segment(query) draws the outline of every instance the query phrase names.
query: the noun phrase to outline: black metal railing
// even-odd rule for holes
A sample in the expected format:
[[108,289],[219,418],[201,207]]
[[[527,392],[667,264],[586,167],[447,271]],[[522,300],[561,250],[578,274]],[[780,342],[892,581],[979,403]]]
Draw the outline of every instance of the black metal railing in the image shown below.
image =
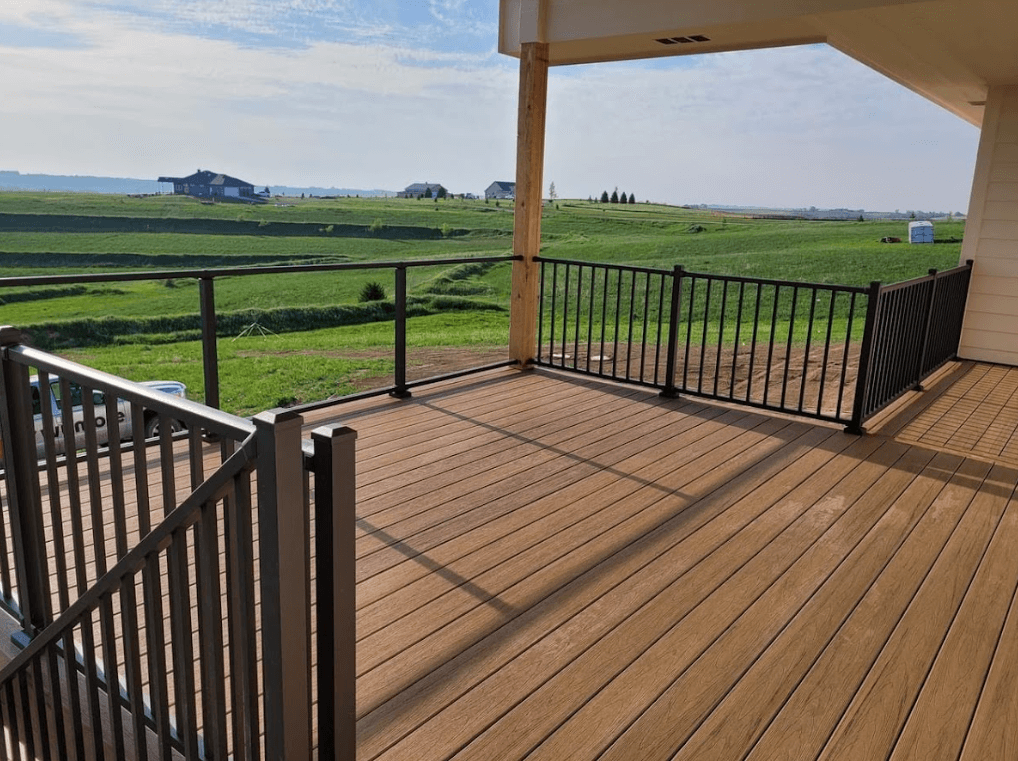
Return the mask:
[[677,266],[673,271],[542,258],[536,364],[657,388],[666,394],[689,394],[840,423],[859,432],[865,420],[957,353],[970,265],[896,285],[859,287],[694,273]]
[[864,323],[865,289],[688,272],[678,266],[672,271],[543,259],[538,363],[661,389],[665,393],[689,394],[846,423],[850,421],[855,362],[860,350]]
[[922,380],[957,354],[971,273],[972,261],[943,273],[931,269],[927,276],[889,286],[871,285],[872,314],[867,323],[871,336],[864,361],[865,391],[859,395],[856,415],[859,425],[909,390],[921,388]]
[[337,403],[372,396],[390,394],[399,397],[407,397],[414,387],[514,364],[509,358],[420,378],[411,378],[408,372],[407,341],[407,321],[413,312],[413,300],[408,294],[407,274],[410,270],[429,267],[467,265],[487,265],[519,259],[513,256],[491,256],[382,262],[231,267],[171,270],[127,273],[85,273],[70,275],[44,275],[0,278],[0,289],[48,286],[193,279],[198,281],[198,317],[190,321],[201,333],[205,404],[214,408],[220,408],[221,390],[217,339],[223,335],[221,315],[217,314],[215,289],[216,279],[272,275],[285,276],[316,272],[333,273],[380,270],[393,272],[393,289],[392,318],[394,322],[393,351],[393,375],[391,384],[341,398],[312,402],[293,408],[306,411]]
[[[150,747],[163,758],[178,753],[190,758],[310,757],[313,746],[321,758],[350,757],[354,739],[353,549],[353,431],[336,426],[315,430],[310,441],[301,441],[301,416],[290,411],[265,412],[248,421],[150,389],[22,345],[17,332],[5,327],[2,332],[0,427],[5,458],[2,489],[4,564],[0,581],[6,606],[24,628],[16,639],[25,649],[0,671],[0,717],[15,748],[23,747],[28,758],[147,757]],[[62,409],[33,415],[32,388],[60,387]],[[147,414],[157,414],[159,434],[147,440],[140,433]]]
[[664,382],[672,282],[671,273],[647,268],[582,263],[570,261],[542,259],[538,325],[538,342],[537,364],[566,369],[652,387],[660,388]]

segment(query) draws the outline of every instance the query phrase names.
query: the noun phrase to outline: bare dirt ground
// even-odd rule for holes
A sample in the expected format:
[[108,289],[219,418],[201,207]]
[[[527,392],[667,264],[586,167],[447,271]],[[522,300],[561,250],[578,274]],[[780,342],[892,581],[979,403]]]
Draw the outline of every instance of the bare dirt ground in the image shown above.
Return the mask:
[[[754,352],[753,346],[727,347],[690,347],[689,352],[680,351],[676,359],[675,381],[680,391],[703,393],[731,400],[828,416],[850,417],[858,369],[859,344],[853,343],[848,348],[847,359],[844,345],[811,347],[808,358],[803,347],[793,347],[790,352],[785,345],[758,344]],[[643,354],[641,346],[620,344],[605,348],[603,356],[592,350],[589,363],[585,346],[581,346],[575,357],[567,345],[564,358],[561,347],[542,347],[542,361],[557,367],[593,372],[621,380],[638,380],[664,385],[666,360],[663,350],[658,358],[651,347]],[[507,360],[506,346],[471,346],[408,350],[407,378],[414,381]],[[367,390],[391,385],[392,377],[385,375],[364,375],[353,380],[356,390]],[[388,359],[392,356],[390,349],[343,353],[347,357]]]
[[[736,347],[699,346],[682,349],[676,358],[675,384],[680,391],[702,393],[737,401],[831,416],[850,416],[857,377],[860,346],[853,342],[845,355],[845,345],[812,346],[807,357],[805,347],[763,344]],[[625,380],[638,380],[664,385],[666,359],[664,355],[656,356],[652,346],[644,352],[639,345],[620,344],[606,347],[601,355],[599,347],[593,347],[589,361],[585,346],[580,346],[574,357],[571,347],[550,349],[542,346],[542,359],[556,366],[594,372]]]

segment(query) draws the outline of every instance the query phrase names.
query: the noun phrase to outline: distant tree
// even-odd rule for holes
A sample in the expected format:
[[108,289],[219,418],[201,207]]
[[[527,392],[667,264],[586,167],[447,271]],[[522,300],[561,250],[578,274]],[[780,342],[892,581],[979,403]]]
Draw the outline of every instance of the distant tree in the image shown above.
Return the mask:
[[609,203],[609,197],[607,191],[603,191],[600,201],[602,203]]
[[864,216],[861,213],[858,217],[857,221],[860,222],[864,222],[865,220]]
[[630,194],[629,199],[629,204],[636,204],[635,198],[635,194]]
[[617,190],[618,189],[614,190],[610,198],[610,203],[616,204],[619,203],[619,198]]
[[446,190],[443,186],[439,186],[437,193],[437,198],[442,199],[446,198],[447,194]]
[[588,196],[588,203],[593,203],[593,199],[592,196]]
[[424,192],[424,197],[429,199],[433,197],[433,195],[430,187],[431,186],[427,187],[425,193]]
[[619,199],[619,203],[623,204],[627,204],[628,202],[628,198],[627,194],[624,192],[620,195]]
[[551,181],[549,189],[549,198],[553,201],[557,199],[558,197],[556,190],[554,181]]

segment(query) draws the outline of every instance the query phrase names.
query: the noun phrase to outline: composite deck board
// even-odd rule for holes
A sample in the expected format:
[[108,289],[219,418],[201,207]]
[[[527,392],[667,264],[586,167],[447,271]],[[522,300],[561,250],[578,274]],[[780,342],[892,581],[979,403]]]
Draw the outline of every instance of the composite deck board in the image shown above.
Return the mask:
[[[582,743],[584,750],[569,757],[582,758],[593,748],[606,748],[605,758],[624,758],[640,751],[652,757],[666,756],[679,747],[741,675],[740,666],[751,663],[826,579],[828,572],[880,518],[880,503],[870,497],[877,493],[894,495],[908,480],[896,470],[888,470],[862,491],[860,474],[821,497],[826,504],[819,514],[804,514],[771,541],[764,550],[644,653],[626,672],[590,703],[586,713],[592,717],[608,703],[646,679],[645,696],[609,726],[589,735]],[[572,725],[540,757],[550,758],[580,737]],[[921,467],[922,462],[903,464],[894,459],[900,452],[888,451],[889,459],[908,473],[910,467]],[[665,666],[658,671],[651,664],[661,658]],[[655,727],[666,716],[667,727]],[[884,465],[875,457],[866,462]]]
[[[660,520],[659,513],[666,509],[667,502],[659,491],[645,487],[642,491],[646,496],[641,498],[640,511],[631,513],[614,510],[602,515],[600,523],[583,532],[574,531],[538,546],[526,554],[512,559],[515,571],[512,576],[503,568],[482,577],[486,583],[489,575],[493,582],[508,587],[495,601],[498,608],[508,606],[508,611],[531,603],[550,584],[552,589],[572,578],[575,573],[597,558],[599,553],[609,555],[618,548],[628,546],[627,538],[636,535],[643,524]],[[401,661],[414,657],[415,650],[406,646],[439,623],[443,627],[435,638],[424,641],[420,647],[430,651],[436,644],[435,639],[444,640],[475,637],[476,630],[469,624],[488,626],[499,625],[502,615],[490,605],[483,608],[473,607],[467,615],[458,615],[463,607],[472,605],[473,600],[461,598],[455,601],[443,599],[443,605],[423,611],[418,622],[407,621],[405,626],[384,631],[362,647],[362,669],[379,665],[391,652],[392,658],[383,671],[393,671]],[[674,476],[681,486],[704,469],[704,464],[695,462],[674,472]],[[703,481],[721,482],[724,476],[711,472],[699,478]],[[400,678],[406,678],[406,667],[399,666]],[[458,613],[451,615],[450,607]]]
[[[516,489],[506,488],[504,482],[495,484],[496,494],[490,499],[484,500],[485,494],[475,492],[448,505],[454,511],[455,519],[443,521],[416,533],[413,537],[415,552],[429,550],[509,513],[508,518],[519,521],[515,511],[528,509],[536,500],[553,497],[572,483],[603,474],[617,475],[616,461],[636,457],[649,458],[648,447],[652,450],[661,440],[679,435],[684,429],[684,425],[670,427],[663,422],[667,417],[658,415],[656,419],[647,420],[609,439],[596,437],[578,451],[584,454],[583,458],[559,457],[533,468],[526,475],[530,481]],[[705,436],[710,427],[704,426],[702,430],[690,434],[690,440]],[[366,572],[375,565],[366,558],[364,562]],[[562,494],[563,501],[568,495]]]
[[886,757],[889,748],[893,748],[972,579],[978,564],[1003,513],[1007,498],[993,498],[990,504],[967,510],[958,526],[867,673],[818,758],[823,759]]
[[1018,554],[1013,550],[1018,543],[1018,503],[1012,498],[994,534],[962,603],[898,740],[891,758],[952,758],[958,755],[994,653],[1004,621],[1018,582]]
[[[835,427],[687,398],[666,399],[646,390],[546,371],[498,371],[415,390],[412,399],[368,398],[305,415],[305,429],[336,421],[358,432],[357,607],[358,759],[595,759],[686,760],[860,759],[996,761],[1018,757],[1018,552],[1018,369],[955,362],[876,417],[862,438]],[[88,497],[81,507],[86,577],[96,574],[94,532],[101,529],[107,564],[116,560],[116,525],[108,508],[94,527]],[[139,531],[132,458],[126,456],[126,532],[131,540]],[[180,499],[191,486],[191,462],[180,454],[174,464],[174,490]],[[149,478],[151,521],[163,516],[161,475],[155,468]],[[114,490],[100,473],[97,496],[108,507]],[[220,460],[218,447],[206,446],[204,474]]]
[[[709,507],[683,514],[675,503],[694,501],[679,491],[669,499],[652,488],[644,487],[637,492],[649,519],[657,518],[658,523],[639,543],[626,545],[607,558],[612,563],[609,569],[594,567],[570,580],[499,631],[499,641],[478,643],[464,652],[463,659],[475,663],[484,657],[484,671],[494,670],[523,652],[532,642],[543,641],[543,646],[572,640],[557,633],[546,637],[548,625],[566,621],[601,598],[609,605],[636,600],[631,591],[667,583],[658,571],[667,571],[672,563],[678,562],[676,573],[681,573],[683,565],[695,562],[695,555],[682,553],[683,539],[707,523],[712,512],[722,513],[804,452],[767,441],[779,425],[775,420],[770,431],[760,431],[760,438],[740,453],[721,449],[718,454],[753,471],[744,484],[726,484],[723,474],[708,474],[699,479],[706,493],[714,491]],[[448,665],[416,684],[411,692],[417,704],[408,707],[418,710],[463,691],[466,685],[462,679],[444,685],[455,665]],[[585,636],[598,632],[608,621],[594,611],[585,617],[576,634]],[[694,461],[684,477],[688,478],[704,466]],[[782,448],[784,456],[771,457],[769,463],[761,464],[760,460]],[[370,727],[390,706],[366,718]],[[743,505],[753,510],[758,504],[744,499]],[[748,522],[765,507],[760,506],[752,515],[743,517]],[[436,686],[448,687],[436,695]],[[396,700],[402,704],[406,695],[399,695]],[[393,726],[386,726],[386,734],[393,732]],[[638,512],[630,524],[640,517]]]
[[[535,757],[583,758],[604,749],[641,713],[650,719],[664,707],[662,701],[645,713],[676,673],[682,673],[681,663],[690,664],[768,587],[774,570],[794,563],[839,512],[831,509],[822,521],[793,510],[770,509],[762,521],[755,521],[725,545],[725,550],[743,540],[759,551],[717,585],[697,584],[694,592],[687,584],[675,585],[612,633],[612,641],[602,640],[569,668],[575,672],[573,679],[549,685],[554,695],[567,702],[568,712],[557,711],[558,731],[535,753]],[[795,506],[795,495],[824,489],[816,479],[789,492],[787,505]],[[569,693],[576,679],[588,688],[579,691],[593,697],[579,705]],[[606,722],[592,720],[610,704],[626,707]],[[600,672],[601,661],[618,664],[606,671],[614,676],[610,682]],[[841,494],[832,501],[846,506],[854,501]],[[663,669],[653,664],[658,658],[663,659]],[[634,639],[643,648],[630,648]],[[823,477],[825,481],[833,475],[828,470]],[[706,709],[710,703],[700,703],[699,708]],[[889,452],[894,459],[901,453]]]
[[[619,497],[638,488],[637,483],[618,483],[613,472],[626,467],[630,461],[645,456],[641,448],[647,441],[633,441],[598,458],[599,468],[591,469],[589,465],[574,465],[563,471],[565,478],[546,479],[540,492],[528,498],[524,506],[505,511],[476,530],[459,535],[428,552],[429,562],[447,566],[453,563],[459,578],[471,578],[529,550],[535,544],[552,540],[564,531],[579,531],[581,536],[586,536],[587,526],[602,512],[609,509]],[[444,591],[445,584],[434,576],[424,574],[425,565],[408,560],[388,572],[385,578],[375,577],[369,588],[375,592],[380,586],[387,595],[363,605],[357,627],[363,634],[368,632],[371,618],[379,607],[406,610],[405,603],[420,607],[433,591]],[[662,428],[649,438],[651,445],[657,437],[674,437],[682,432],[683,426],[673,425]],[[512,509],[516,495],[507,495],[505,500]],[[631,477],[641,478],[640,470],[634,470]]]
[[947,387],[927,396],[926,404],[914,404],[915,416],[895,423],[894,430],[881,428],[882,433],[896,435],[900,440],[1018,465],[1018,373],[1014,368],[976,363],[963,363],[953,368],[955,372]]
[[[626,536],[624,549],[583,564],[533,567],[533,538],[548,546],[571,536],[563,523],[582,503],[584,531],[597,531],[596,514],[640,509],[633,496],[660,486],[669,458],[688,448],[662,449],[659,439],[638,472],[639,452],[532,501],[524,491],[517,507],[495,521],[510,522],[512,533],[499,534],[499,555],[486,562],[487,538],[473,539],[474,531],[495,529],[500,523],[467,529],[421,553],[435,566],[405,558],[398,566],[360,581],[367,594],[359,614],[373,635],[362,636],[359,648],[384,651],[363,655],[360,681],[360,758],[817,758],[883,648],[881,637],[855,670],[863,670],[853,686],[836,686],[842,662],[831,661],[835,671],[823,670],[832,652],[849,659],[842,630],[865,626],[867,632],[885,625],[884,640],[895,628],[938,558],[938,542],[973,533],[973,524],[955,526],[969,510],[986,510],[988,496],[972,500],[983,484],[1002,478],[999,471],[987,478],[988,463],[876,436],[823,453],[824,440],[805,438],[820,426],[797,430],[804,452],[793,453],[755,486],[698,527],[713,527],[727,511],[763,502],[754,518],[744,519],[742,531],[721,537],[709,557],[724,558],[714,566],[714,587],[700,583],[708,572],[688,578],[708,561],[687,556],[692,542],[676,542],[658,563],[620,564],[617,575],[612,562],[638,552],[644,537],[654,531]],[[804,756],[782,751],[781,728],[813,718],[810,713],[791,715],[812,687],[811,674],[826,673],[817,695],[843,701],[818,743]],[[699,600],[690,610],[703,610],[681,630],[702,644],[689,653],[684,636],[671,633],[682,625],[674,600],[660,606],[668,627],[657,650],[635,646],[633,635],[644,631],[647,618],[628,623],[642,605],[653,610],[655,597],[670,584]],[[754,574],[738,571],[754,558],[789,552],[790,532],[813,531],[810,547],[787,559],[787,567],[760,559]],[[733,548],[766,517],[785,514],[768,539],[758,538],[754,555],[741,561]],[[663,490],[689,497],[690,505],[673,509],[672,520],[683,513],[706,512],[709,495],[675,485]],[[548,584],[543,597],[526,591],[540,586],[542,568],[561,566],[572,578],[560,587]],[[814,479],[799,489],[782,481],[798,468],[813,468]],[[715,457],[738,473],[747,469],[730,451],[715,448]],[[998,643],[995,654],[1009,643],[1000,630],[1009,607],[999,612],[1000,626],[984,637]],[[640,472],[646,482],[641,489],[619,490],[618,481]],[[986,668],[1005,692],[1007,664]],[[644,583],[660,587],[637,603],[631,590]],[[899,599],[897,616],[887,616],[877,600]],[[512,541],[522,539],[519,552],[527,559],[514,571]],[[632,718],[621,730],[614,728],[622,705]],[[553,532],[525,531],[531,516]],[[970,445],[962,436],[942,448],[952,452]],[[372,581],[387,576],[384,594],[372,593]],[[630,664],[616,673],[605,652]],[[416,633],[403,640],[397,630],[410,625]],[[476,599],[478,588],[491,597],[488,603]],[[888,757],[894,742],[872,757]],[[558,467],[554,460],[530,470]],[[512,505],[512,494],[494,499]],[[591,490],[588,480],[607,485]]]
[[930,513],[930,507],[944,487],[943,480],[959,462],[938,455],[894,502],[858,545],[851,551],[781,631],[750,664],[735,684],[728,685],[723,697],[697,726],[676,757],[680,759],[705,758],[716,759],[743,758],[786,702],[798,683],[804,678],[862,598],[870,589],[891,560],[917,533],[917,529]]
[[[537,720],[538,725],[509,741],[510,749],[522,743],[534,743],[582,705],[586,698],[623,671],[630,660],[646,649],[671,622],[679,619],[694,605],[724,583],[732,567],[720,558],[726,554],[725,549],[709,550],[712,540],[709,531],[699,531],[658,559],[653,567],[661,585],[626,598],[625,606],[608,596],[598,601],[583,617],[600,610],[608,630],[597,632],[599,638],[585,641],[578,630],[570,636],[570,642],[585,646],[573,652],[574,660],[527,698],[467,748],[467,755],[502,741],[501,735],[512,735],[513,715],[526,711],[539,715],[546,711],[545,718]],[[754,520],[734,536],[745,540],[743,561],[759,548],[757,530],[767,531]],[[689,568],[679,560],[705,539],[708,545],[690,559],[699,561]],[[570,632],[582,617],[561,627],[560,632]],[[678,560],[677,576],[670,573]],[[749,499],[760,497],[759,493],[750,493]],[[737,544],[727,544],[734,550]]]

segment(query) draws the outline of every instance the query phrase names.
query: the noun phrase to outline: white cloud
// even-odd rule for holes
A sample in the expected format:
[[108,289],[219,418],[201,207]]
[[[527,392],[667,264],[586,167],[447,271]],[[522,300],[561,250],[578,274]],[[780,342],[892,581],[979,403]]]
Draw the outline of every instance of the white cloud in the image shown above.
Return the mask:
[[810,47],[709,56],[694,65],[669,68],[609,65],[552,75],[546,173],[563,193],[584,197],[616,185],[637,193],[637,197],[681,202],[884,208],[966,209],[978,132],[971,126],[831,49]]
[[[85,45],[66,49],[10,47],[0,51],[0,114],[6,139],[17,146],[20,171],[152,177],[206,167],[247,178],[254,183],[399,189],[411,181],[438,181],[455,191],[480,191],[494,179],[510,179],[514,170],[517,82],[515,60],[406,42],[402,46],[305,39],[298,47],[252,47],[243,39],[215,38],[172,25],[146,24],[138,14],[48,0],[33,0],[31,13],[23,3],[0,7],[0,19],[25,24],[44,16]],[[551,78],[545,184],[555,180],[559,195],[584,197],[616,186],[644,200],[865,208],[966,209],[977,131],[831,49],[812,47],[710,56],[669,65],[656,62],[553,69]],[[397,15],[391,1],[379,1],[368,18],[352,0],[229,0],[207,4],[181,0],[142,5],[141,0],[121,0],[202,23],[275,30],[305,12],[338,21],[339,10],[370,39]],[[429,0],[428,10],[443,24],[475,23],[461,0]]]

